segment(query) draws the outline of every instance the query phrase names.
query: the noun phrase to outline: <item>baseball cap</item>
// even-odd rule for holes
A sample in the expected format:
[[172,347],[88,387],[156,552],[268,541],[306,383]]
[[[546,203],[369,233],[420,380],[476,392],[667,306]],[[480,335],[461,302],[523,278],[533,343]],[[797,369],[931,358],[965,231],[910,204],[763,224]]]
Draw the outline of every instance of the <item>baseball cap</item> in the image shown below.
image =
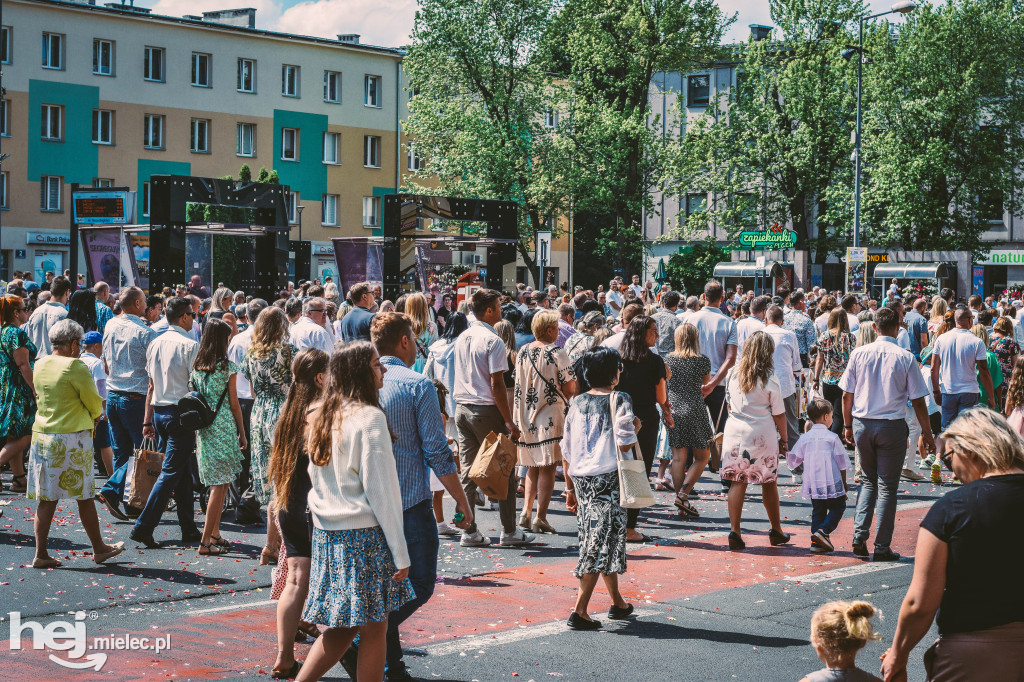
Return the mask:
[[102,342],[102,334],[97,331],[90,331],[85,334],[82,341],[82,345],[89,345]]
[[583,324],[588,327],[597,324],[599,325],[604,323],[606,319],[604,315],[597,311],[592,311],[583,316]]

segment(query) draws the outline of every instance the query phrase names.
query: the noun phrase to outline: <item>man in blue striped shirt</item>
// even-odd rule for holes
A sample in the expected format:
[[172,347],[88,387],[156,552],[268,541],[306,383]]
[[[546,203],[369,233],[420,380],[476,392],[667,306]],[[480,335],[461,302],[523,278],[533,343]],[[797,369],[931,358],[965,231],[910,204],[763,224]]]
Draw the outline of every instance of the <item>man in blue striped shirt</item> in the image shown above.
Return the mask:
[[454,525],[465,530],[473,521],[473,510],[464,493],[445,434],[437,393],[432,381],[410,368],[416,360],[417,346],[410,319],[400,313],[379,313],[374,318],[369,332],[387,372],[379,396],[380,404],[397,439],[393,445],[404,510],[404,531],[411,561],[409,576],[417,597],[388,616],[386,680],[411,680],[403,662],[398,627],[430,599],[436,582],[439,542],[432,510],[428,468],[432,470],[456,503],[456,509],[466,517]]

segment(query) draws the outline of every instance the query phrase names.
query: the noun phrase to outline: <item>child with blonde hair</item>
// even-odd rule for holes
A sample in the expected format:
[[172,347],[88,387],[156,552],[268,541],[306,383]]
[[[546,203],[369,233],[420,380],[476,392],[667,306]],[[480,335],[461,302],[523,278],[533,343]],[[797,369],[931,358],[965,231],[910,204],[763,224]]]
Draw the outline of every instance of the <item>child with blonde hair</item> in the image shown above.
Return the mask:
[[811,640],[821,661],[826,664],[826,668],[814,672],[804,677],[800,682],[881,682],[879,678],[856,667],[856,655],[866,644],[868,640],[879,640],[880,636],[873,629],[871,619],[876,613],[875,606],[863,601],[832,601],[818,608],[812,616],[811,625]]

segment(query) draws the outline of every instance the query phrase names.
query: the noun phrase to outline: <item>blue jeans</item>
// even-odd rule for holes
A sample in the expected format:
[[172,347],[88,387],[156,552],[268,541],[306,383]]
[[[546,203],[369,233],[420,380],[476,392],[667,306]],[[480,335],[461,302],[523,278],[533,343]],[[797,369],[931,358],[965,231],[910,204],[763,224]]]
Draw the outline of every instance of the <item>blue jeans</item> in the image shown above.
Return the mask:
[[145,396],[135,397],[119,391],[109,391],[107,399],[107,415],[113,453],[113,465],[114,471],[102,489],[104,496],[116,505],[123,502],[123,498],[128,465],[136,448],[140,447],[143,439],[142,431],[145,418]]
[[844,514],[847,500],[845,495],[837,498],[819,499],[812,499],[811,528],[812,533],[820,531],[829,536],[836,529]]
[[134,532],[151,534],[158,524],[172,494],[177,502],[176,510],[180,527],[183,533],[198,532],[194,519],[193,476],[193,455],[196,445],[196,432],[181,427],[179,423],[179,409],[177,405],[154,407],[154,424],[158,439],[158,447],[165,455],[163,467],[144,508],[135,525]]
[[941,394],[941,427],[943,431],[947,429],[951,423],[955,420],[961,411],[974,406],[978,404],[980,400],[980,392],[977,393]]
[[428,601],[432,595],[436,584],[439,543],[436,523],[434,519],[430,500],[425,500],[404,511],[404,532],[410,558],[409,577],[415,592],[415,598],[405,604],[396,611],[390,613],[388,618],[386,663],[389,669],[403,668],[402,652],[399,634],[399,626]]
[[889,551],[894,527],[898,489],[905,456],[909,429],[905,420],[865,419],[854,418],[853,428],[855,441],[859,450],[862,473],[862,482],[858,493],[853,543],[867,543],[877,500],[880,506],[874,546],[875,553]]

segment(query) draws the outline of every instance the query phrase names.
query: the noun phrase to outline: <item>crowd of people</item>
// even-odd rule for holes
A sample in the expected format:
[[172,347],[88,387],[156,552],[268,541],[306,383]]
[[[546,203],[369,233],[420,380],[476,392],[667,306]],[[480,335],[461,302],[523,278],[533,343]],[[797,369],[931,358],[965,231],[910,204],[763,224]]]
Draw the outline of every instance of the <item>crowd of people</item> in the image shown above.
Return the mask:
[[[852,554],[881,563],[901,558],[891,547],[900,479],[940,481],[943,463],[963,487],[945,496],[922,523],[915,575],[884,670],[896,676],[942,603],[943,615],[1009,590],[990,618],[939,618],[943,660],[999,643],[1024,643],[1024,597],[1014,581],[971,582],[971,566],[1007,565],[1008,520],[1020,517],[1024,471],[1024,363],[1019,302],[971,299],[960,305],[948,289],[928,300],[891,290],[881,303],[835,292],[780,288],[770,297],[709,281],[698,296],[615,279],[593,291],[566,285],[504,292],[479,288],[462,301],[437,287],[385,301],[380,285],[354,283],[343,296],[335,282],[301,282],[270,302],[219,285],[211,294],[199,278],[151,296],[129,285],[112,297],[105,282],[88,289],[48,272],[44,288],[18,277],[0,300],[0,409],[1,463],[11,469],[11,489],[37,501],[35,569],[59,568],[45,544],[57,502],[75,499],[98,564],[123,552],[124,543],[107,544],[100,533],[94,500],[117,520],[134,522],[128,539],[150,550],[162,547],[153,535],[165,512],[173,507],[183,543],[210,557],[233,551],[219,529],[225,509],[242,525],[267,524],[260,564],[276,564],[284,579],[277,610],[279,647],[273,677],[317,680],[339,660],[354,680],[413,680],[402,658],[400,627],[432,597],[441,536],[456,536],[463,547],[523,547],[556,530],[547,517],[560,479],[564,505],[578,520],[578,597],[567,624],[578,631],[602,628],[587,610],[600,575],[611,598],[608,619],[627,619],[633,610],[617,588],[628,544],[649,541],[639,528],[644,511],[620,500],[619,462],[639,459],[656,489],[673,492],[672,505],[683,519],[700,518],[698,482],[706,469],[717,475],[729,509],[729,550],[744,551],[743,506],[749,485],[759,486],[773,547],[794,539],[782,528],[779,495],[783,463],[811,505],[810,552],[829,553],[849,495],[857,491]],[[853,603],[817,613],[815,643],[822,658],[852,664],[855,641],[870,639],[870,608]],[[519,459],[504,494],[489,500],[469,473],[491,434],[507,434]],[[129,495],[136,451],[162,452],[163,466],[148,496]],[[475,514],[497,508],[501,529],[497,540],[482,533]],[[304,664],[294,659],[296,633],[317,637]],[[457,513],[446,520],[442,498],[448,494]],[[196,497],[205,516],[202,529],[196,525]],[[96,493],[95,471],[107,479]]]

